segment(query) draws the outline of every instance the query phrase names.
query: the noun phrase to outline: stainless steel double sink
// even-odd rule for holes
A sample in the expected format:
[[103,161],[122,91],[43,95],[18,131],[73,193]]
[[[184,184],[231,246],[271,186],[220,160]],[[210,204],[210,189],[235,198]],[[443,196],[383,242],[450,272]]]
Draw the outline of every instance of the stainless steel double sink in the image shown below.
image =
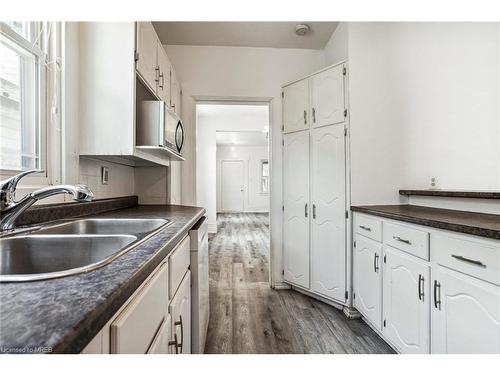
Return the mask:
[[26,234],[19,234],[0,238],[0,282],[14,282],[40,280],[61,277],[91,271],[110,263],[171,223],[165,219],[138,219],[96,218],[94,219],[82,219],[36,228]]

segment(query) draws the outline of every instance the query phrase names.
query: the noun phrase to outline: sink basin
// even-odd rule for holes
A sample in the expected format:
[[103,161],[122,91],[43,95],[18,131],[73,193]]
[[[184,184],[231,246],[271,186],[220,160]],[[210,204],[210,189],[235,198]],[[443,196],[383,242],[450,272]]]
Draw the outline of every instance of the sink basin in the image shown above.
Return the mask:
[[129,235],[25,235],[0,239],[0,282],[27,281],[53,278],[70,275],[92,270],[107,264],[130,249],[130,244],[137,240],[137,236]]
[[171,222],[165,219],[103,219],[82,219],[69,222],[48,227],[40,230],[35,233],[40,234],[138,234],[150,232],[155,230]]

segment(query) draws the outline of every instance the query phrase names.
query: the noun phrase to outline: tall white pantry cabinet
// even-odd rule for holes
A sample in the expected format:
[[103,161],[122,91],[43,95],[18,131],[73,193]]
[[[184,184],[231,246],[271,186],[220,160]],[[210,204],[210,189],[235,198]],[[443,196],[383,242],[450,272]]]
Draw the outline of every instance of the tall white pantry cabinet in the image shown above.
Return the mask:
[[284,280],[294,286],[343,305],[348,301],[347,286],[347,240],[346,147],[347,125],[347,63],[342,63],[330,67],[296,82],[286,85],[283,90],[283,224]]

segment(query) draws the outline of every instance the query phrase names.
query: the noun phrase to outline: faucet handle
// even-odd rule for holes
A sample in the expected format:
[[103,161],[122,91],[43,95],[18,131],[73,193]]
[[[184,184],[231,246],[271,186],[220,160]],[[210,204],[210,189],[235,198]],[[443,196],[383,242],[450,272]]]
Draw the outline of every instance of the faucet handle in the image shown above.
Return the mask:
[[0,203],[2,210],[7,206],[13,202],[15,198],[15,193],[17,185],[21,178],[27,175],[32,173],[39,172],[39,170],[35,169],[24,171],[16,175],[2,181],[0,181]]

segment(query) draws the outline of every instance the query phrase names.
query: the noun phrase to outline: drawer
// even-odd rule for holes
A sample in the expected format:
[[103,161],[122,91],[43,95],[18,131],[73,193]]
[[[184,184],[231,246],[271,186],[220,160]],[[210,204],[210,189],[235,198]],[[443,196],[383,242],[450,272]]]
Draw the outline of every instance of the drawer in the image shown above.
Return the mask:
[[154,339],[147,353],[150,354],[170,354],[170,348],[169,343],[171,340],[171,318],[168,314],[160,327],[155,338]]
[[384,243],[388,245],[406,252],[426,260],[429,260],[429,233],[406,225],[397,224],[388,222],[384,222],[383,227],[384,237]]
[[382,242],[382,220],[376,217],[359,214],[356,214],[355,219],[355,232],[360,234],[364,236],[379,242]]
[[431,238],[432,260],[436,263],[449,268],[478,278],[495,284],[500,285],[500,243],[492,242],[481,242],[472,240],[464,237],[441,234],[432,234]]
[[190,237],[186,236],[177,246],[173,251],[169,258],[169,266],[170,274],[169,287],[170,285],[169,298],[171,299],[175,293],[179,286],[184,276],[190,265]]
[[119,315],[111,324],[111,353],[138,354],[142,354],[146,353],[167,313],[168,275],[168,268],[166,262],[158,268],[156,272],[124,309]]

